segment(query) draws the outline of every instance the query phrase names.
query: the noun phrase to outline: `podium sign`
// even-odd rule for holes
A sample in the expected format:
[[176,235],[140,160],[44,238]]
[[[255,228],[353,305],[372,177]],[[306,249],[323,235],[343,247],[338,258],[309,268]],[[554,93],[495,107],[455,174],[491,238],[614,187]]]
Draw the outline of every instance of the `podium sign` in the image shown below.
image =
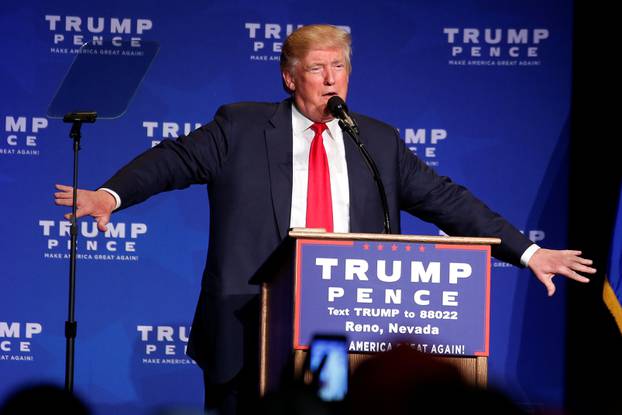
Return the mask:
[[488,356],[489,332],[490,274],[490,247],[486,245],[466,245],[411,242],[355,240],[298,239],[296,245],[294,331],[294,349],[305,350],[314,333],[342,333],[348,335],[349,351],[366,353],[390,350],[398,343],[409,343],[418,350],[433,354],[475,356]]
[[490,270],[491,246],[502,242],[497,238],[478,238],[352,233],[348,234],[324,233],[313,230],[297,229],[289,232],[289,236],[253,276],[251,283],[261,285],[259,380],[260,394],[278,387],[283,371],[293,366],[295,376],[301,376],[306,361],[308,345],[314,334],[344,334],[348,337],[350,368],[354,367],[374,353],[390,350],[400,343],[406,343],[423,352],[438,355],[457,366],[469,382],[481,386],[487,383],[487,359],[489,348]]

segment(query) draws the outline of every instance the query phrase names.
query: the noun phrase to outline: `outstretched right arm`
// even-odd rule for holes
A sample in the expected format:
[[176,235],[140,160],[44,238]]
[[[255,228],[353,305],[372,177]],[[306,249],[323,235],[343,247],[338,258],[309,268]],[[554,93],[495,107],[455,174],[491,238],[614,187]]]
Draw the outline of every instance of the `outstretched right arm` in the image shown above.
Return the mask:
[[[122,209],[141,202],[153,195],[165,191],[185,188],[194,183],[208,183],[218,172],[223,162],[227,150],[226,137],[229,124],[226,107],[221,107],[212,122],[187,135],[181,137],[174,141],[165,140],[155,147],[140,155],[118,172],[102,186],[115,192],[120,199]],[[77,202],[77,217],[92,216],[97,222],[99,231],[106,231],[106,226],[110,219],[112,211],[119,207],[115,196],[101,188],[95,191],[78,189]],[[72,197],[73,187],[57,184],[57,191],[54,195],[56,204],[62,206],[72,206]],[[64,217],[69,220],[72,214],[68,213]]]

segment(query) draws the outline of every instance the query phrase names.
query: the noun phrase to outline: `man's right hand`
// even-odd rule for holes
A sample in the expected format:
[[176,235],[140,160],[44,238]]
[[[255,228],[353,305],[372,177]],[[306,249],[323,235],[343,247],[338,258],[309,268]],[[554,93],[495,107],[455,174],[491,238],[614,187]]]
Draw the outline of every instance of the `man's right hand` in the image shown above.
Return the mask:
[[[99,230],[103,232],[107,230],[106,226],[109,222],[111,214],[117,204],[114,198],[110,193],[103,190],[93,191],[78,189],[77,194],[77,204],[76,217],[78,218],[89,215],[95,218]],[[58,191],[54,194],[55,200],[55,204],[61,206],[73,206],[73,188],[69,186],[57,184],[55,186]],[[71,212],[64,215],[67,220],[71,219]]]

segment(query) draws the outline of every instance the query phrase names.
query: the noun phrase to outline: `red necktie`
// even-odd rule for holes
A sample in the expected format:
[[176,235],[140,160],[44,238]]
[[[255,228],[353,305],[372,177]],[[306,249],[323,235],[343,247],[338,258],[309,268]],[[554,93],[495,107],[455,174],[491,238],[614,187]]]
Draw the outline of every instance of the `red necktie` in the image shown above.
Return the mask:
[[327,128],[326,124],[322,123],[315,123],[310,127],[315,133],[311,146],[309,158],[307,199],[306,224],[306,228],[324,228],[328,232],[333,232],[333,221],[330,176],[328,161],[323,143],[322,134]]

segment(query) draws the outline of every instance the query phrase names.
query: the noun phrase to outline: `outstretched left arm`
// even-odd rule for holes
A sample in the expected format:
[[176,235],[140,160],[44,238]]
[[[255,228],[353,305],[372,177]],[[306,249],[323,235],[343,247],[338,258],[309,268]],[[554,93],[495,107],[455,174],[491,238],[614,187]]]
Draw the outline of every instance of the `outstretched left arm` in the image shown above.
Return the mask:
[[556,287],[552,280],[555,275],[562,275],[574,280],[584,283],[590,282],[589,279],[578,272],[592,274],[596,273],[596,269],[591,267],[592,260],[581,257],[582,252],[573,250],[553,250],[540,248],[532,256],[527,265],[542,284],[546,287],[548,295],[552,296],[555,292]]

